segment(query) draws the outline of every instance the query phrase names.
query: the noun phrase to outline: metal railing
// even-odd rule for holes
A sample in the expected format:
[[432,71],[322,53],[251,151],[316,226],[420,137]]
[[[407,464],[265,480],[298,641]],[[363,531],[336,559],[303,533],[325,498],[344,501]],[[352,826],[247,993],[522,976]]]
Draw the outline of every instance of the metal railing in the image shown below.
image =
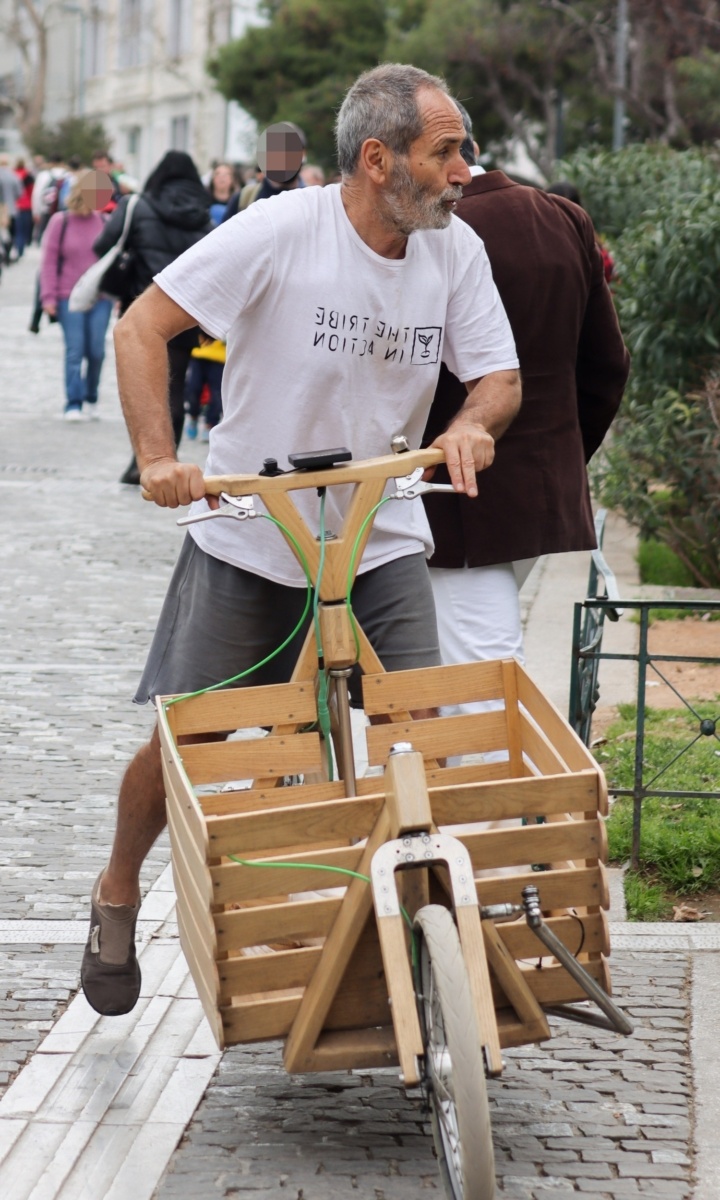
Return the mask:
[[[720,657],[705,655],[660,654],[650,652],[647,644],[651,610],[665,609],[704,613],[720,612],[720,601],[700,600],[621,600],[613,574],[599,549],[593,552],[587,598],[574,606],[569,722],[587,746],[591,744],[592,718],[600,696],[599,667],[601,660],[637,663],[635,752],[632,787],[610,787],[614,796],[631,796],[633,800],[633,828],[631,862],[636,869],[639,864],[642,803],[646,796],[683,799],[694,798],[720,799],[720,761],[716,787],[679,790],[662,786],[663,778],[673,765],[705,738],[715,738],[720,746],[720,700],[715,716],[703,716],[697,711],[696,702],[685,697],[667,675],[666,663],[720,664]],[[695,721],[687,742],[660,767],[645,768],[646,694],[649,676],[669,687]],[[639,642],[637,653],[616,653],[601,650],[605,618],[616,622],[624,610],[637,611],[639,620]],[[601,547],[605,513],[601,510],[596,519],[596,533]]]

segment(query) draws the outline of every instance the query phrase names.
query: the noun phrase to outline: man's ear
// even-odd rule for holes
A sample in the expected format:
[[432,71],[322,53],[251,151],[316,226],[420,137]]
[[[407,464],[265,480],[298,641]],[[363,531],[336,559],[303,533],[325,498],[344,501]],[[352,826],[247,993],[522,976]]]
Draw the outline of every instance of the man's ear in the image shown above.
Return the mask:
[[387,182],[391,169],[391,153],[388,147],[381,141],[375,138],[369,138],[364,141],[361,147],[359,157],[360,163],[369,179],[377,185],[382,185]]

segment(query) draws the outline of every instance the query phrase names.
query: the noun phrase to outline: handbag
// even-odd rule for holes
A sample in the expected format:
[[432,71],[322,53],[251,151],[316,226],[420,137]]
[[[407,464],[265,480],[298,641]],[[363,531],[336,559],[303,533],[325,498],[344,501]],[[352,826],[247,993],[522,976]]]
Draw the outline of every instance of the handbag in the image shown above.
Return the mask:
[[124,248],[138,196],[135,194],[130,197],[126,210],[121,235],[117,243],[83,273],[73,287],[69,297],[68,306],[70,312],[87,312],[94,306],[101,292],[120,298],[110,286],[115,282],[111,279],[106,287],[106,276],[109,271],[124,254],[127,256],[126,263],[119,278],[129,282],[131,253]]

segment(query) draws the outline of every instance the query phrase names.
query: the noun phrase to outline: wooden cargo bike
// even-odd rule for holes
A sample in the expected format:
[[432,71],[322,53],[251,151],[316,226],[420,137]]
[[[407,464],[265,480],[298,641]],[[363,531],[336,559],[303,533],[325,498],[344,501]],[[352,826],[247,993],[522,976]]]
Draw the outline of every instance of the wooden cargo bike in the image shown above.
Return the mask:
[[[501,1074],[503,1049],[549,1039],[552,1015],[631,1032],[630,1024],[609,997],[604,776],[585,747],[516,660],[497,661],[386,674],[344,603],[370,526],[362,523],[386,490],[386,479],[409,467],[404,492],[417,487],[421,468],[440,459],[435,450],[290,475],[240,476],[207,481],[229,507],[247,513],[256,495],[302,548],[314,585],[321,570],[315,629],[310,629],[292,681],[278,686],[230,688],[158,701],[180,937],[202,1004],[219,1046],[281,1039],[289,1073],[399,1066],[405,1087],[424,1089],[444,1186],[454,1200],[493,1200],[495,1183],[486,1077]],[[327,542],[310,534],[288,495],[291,488],[357,484],[342,536]],[[347,702],[347,677],[356,659],[361,667],[370,774],[356,779]],[[330,703],[339,779],[326,779],[326,747],[317,726],[318,637],[336,699]],[[455,716],[442,711],[470,705]],[[230,732],[229,740],[206,740]]]

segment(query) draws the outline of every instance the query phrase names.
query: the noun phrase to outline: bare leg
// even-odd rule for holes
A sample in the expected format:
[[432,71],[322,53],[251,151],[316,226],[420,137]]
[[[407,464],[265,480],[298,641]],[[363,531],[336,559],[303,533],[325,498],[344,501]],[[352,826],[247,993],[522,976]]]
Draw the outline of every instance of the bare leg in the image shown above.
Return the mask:
[[165,789],[162,772],[159,736],[156,727],[149,742],[139,750],[126,770],[119,793],[116,831],[110,861],[102,878],[101,895],[102,903],[136,905],[139,894],[139,874],[144,860],[166,824]]

